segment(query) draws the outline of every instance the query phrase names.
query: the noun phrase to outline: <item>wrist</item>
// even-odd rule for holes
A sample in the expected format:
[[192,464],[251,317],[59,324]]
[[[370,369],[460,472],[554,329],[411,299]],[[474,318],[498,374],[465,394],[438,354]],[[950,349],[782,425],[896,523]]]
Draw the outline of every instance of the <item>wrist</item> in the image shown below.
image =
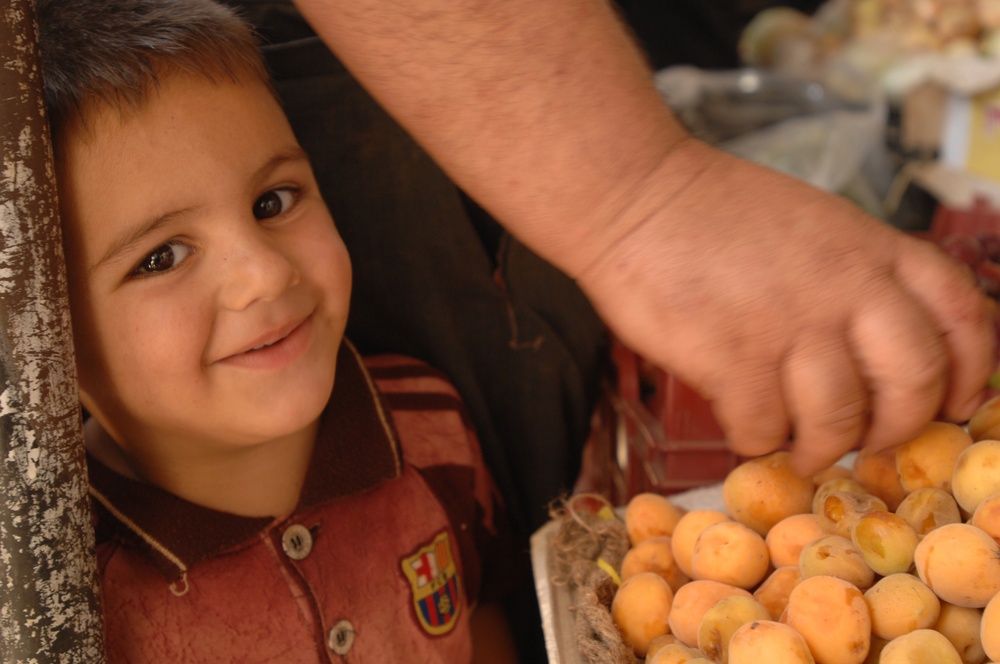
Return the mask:
[[579,234],[574,243],[579,253],[567,259],[577,266],[568,272],[583,285],[605,271],[616,255],[621,263],[616,269],[620,269],[629,263],[628,251],[623,249],[645,224],[654,223],[658,225],[657,235],[671,234],[671,226],[690,225],[690,211],[686,196],[696,181],[701,181],[714,166],[719,164],[719,151],[685,134],[665,148],[656,164],[645,173],[614,192],[610,192],[582,221]]

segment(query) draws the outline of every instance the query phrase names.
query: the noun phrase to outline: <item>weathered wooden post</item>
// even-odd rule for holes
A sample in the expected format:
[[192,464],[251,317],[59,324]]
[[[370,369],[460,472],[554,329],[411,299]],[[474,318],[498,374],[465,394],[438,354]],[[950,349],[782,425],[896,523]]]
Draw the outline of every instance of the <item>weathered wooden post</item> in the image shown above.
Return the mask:
[[33,0],[4,0],[0,9],[0,306],[0,590],[0,658],[1,662],[99,664],[105,661],[92,530],[89,511],[65,273],[48,127],[44,119]]

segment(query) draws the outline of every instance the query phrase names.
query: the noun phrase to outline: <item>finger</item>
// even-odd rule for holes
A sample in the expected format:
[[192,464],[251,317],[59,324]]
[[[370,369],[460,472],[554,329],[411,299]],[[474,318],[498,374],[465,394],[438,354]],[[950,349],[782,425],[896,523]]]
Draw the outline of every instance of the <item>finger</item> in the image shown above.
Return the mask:
[[809,476],[833,464],[844,454],[859,444],[867,432],[869,395],[847,343],[846,335],[841,332],[828,334],[809,334],[800,339],[784,364],[785,399],[792,417],[794,432],[791,454],[793,467],[803,476]]
[[868,299],[865,307],[853,321],[850,334],[861,375],[867,380],[870,397],[870,424],[864,443],[874,450],[886,448],[914,437],[921,428],[938,414],[945,394],[948,375],[947,350],[934,322],[915,301],[908,297],[899,297],[899,292],[886,288]]
[[901,281],[922,304],[937,327],[941,331],[949,360],[948,389],[942,411],[943,417],[959,422],[966,421],[982,401],[984,388],[995,363],[996,345],[994,322],[995,304],[977,288],[974,277],[967,267],[940,254],[936,248],[926,243],[918,243],[918,251],[908,254],[900,260],[899,275]]
[[721,382],[713,402],[713,411],[726,433],[729,447],[738,454],[746,456],[756,456],[776,450],[787,442],[790,428],[788,415],[781,388],[777,361],[769,364],[755,359],[734,363],[739,368]]

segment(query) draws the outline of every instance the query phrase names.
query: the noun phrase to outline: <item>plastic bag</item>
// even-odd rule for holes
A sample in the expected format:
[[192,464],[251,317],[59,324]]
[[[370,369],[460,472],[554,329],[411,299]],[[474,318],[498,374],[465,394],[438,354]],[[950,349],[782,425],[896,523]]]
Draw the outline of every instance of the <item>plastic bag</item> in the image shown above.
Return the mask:
[[885,153],[887,113],[884,97],[877,85],[861,75],[841,67],[832,67],[815,79],[796,78],[788,74],[757,69],[710,71],[679,65],[662,70],[655,75],[655,84],[683,124],[697,137],[726,151],[799,178],[828,191],[841,194],[853,184],[869,164],[879,163],[878,153]]

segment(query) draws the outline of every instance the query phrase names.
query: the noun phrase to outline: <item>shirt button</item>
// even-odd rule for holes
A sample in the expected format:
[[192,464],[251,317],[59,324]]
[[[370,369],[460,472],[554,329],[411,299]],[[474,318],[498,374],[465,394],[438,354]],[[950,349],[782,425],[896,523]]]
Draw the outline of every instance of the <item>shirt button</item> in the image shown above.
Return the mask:
[[295,561],[302,560],[308,556],[311,551],[313,544],[313,540],[312,535],[308,528],[300,524],[293,524],[286,529],[282,535],[282,547],[287,556]]
[[346,655],[351,648],[355,635],[354,629],[352,623],[347,620],[341,620],[329,630],[327,643],[328,648],[336,654],[341,655]]

